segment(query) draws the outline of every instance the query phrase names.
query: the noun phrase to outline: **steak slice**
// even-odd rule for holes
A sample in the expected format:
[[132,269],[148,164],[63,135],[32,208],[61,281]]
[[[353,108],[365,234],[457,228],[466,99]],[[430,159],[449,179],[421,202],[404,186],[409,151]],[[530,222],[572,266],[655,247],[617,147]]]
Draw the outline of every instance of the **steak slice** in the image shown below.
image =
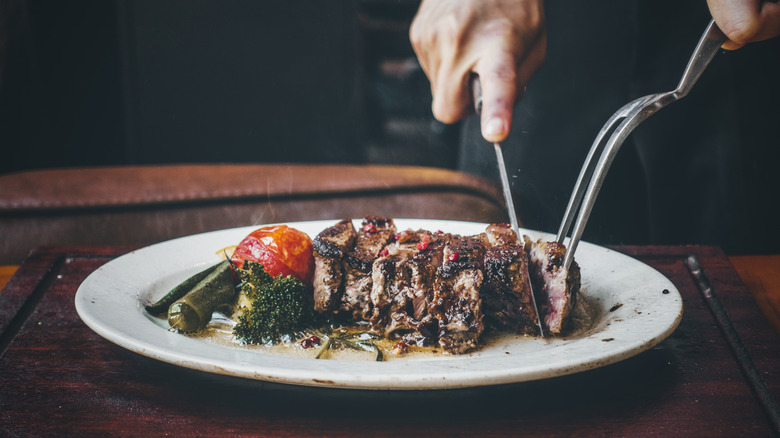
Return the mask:
[[478,347],[480,336],[484,329],[480,291],[483,281],[483,268],[485,248],[483,242],[484,236],[460,237],[452,236],[444,248],[442,265],[437,271],[433,289],[433,301],[431,307],[432,315],[438,320],[438,329],[439,345],[447,352],[457,354],[465,353]]
[[492,224],[488,225],[484,234],[486,243],[490,247],[499,247],[509,245],[515,245],[513,246],[521,245],[517,235],[509,224],[503,223],[501,224]]
[[343,292],[343,284],[344,276],[343,259],[345,255],[354,245],[357,235],[351,220],[345,219],[319,233],[313,241],[313,251],[315,263],[314,278],[314,307],[316,311],[321,313],[335,310],[341,299]]
[[387,246],[373,266],[371,300],[373,310],[371,322],[376,331],[382,332],[387,338],[401,338],[409,344],[427,345],[436,335],[436,322],[430,315],[428,307],[432,299],[432,286],[436,270],[441,264],[443,248],[446,237],[442,234],[434,234],[424,230],[414,231],[408,230],[395,236],[397,241]]
[[345,273],[344,292],[338,309],[339,313],[351,314],[353,321],[367,321],[371,319],[371,304],[370,297],[372,286],[372,266],[384,248],[394,240],[396,229],[392,219],[382,217],[368,216],[363,219],[361,228],[358,232],[354,247],[345,255],[344,260]]
[[507,224],[494,224],[488,226],[485,234],[488,248],[485,253],[484,266],[485,279],[481,292],[485,319],[488,324],[499,329],[511,330],[517,333],[533,334],[538,333],[536,314],[533,305],[527,255],[523,247],[519,246],[516,234]]
[[542,324],[550,334],[560,334],[566,330],[580,289],[580,271],[576,261],[566,273],[562,267],[566,247],[555,242],[531,241],[526,236],[524,244],[520,243],[514,231],[506,224],[489,224],[484,233],[467,237],[423,230],[408,230],[398,234],[392,218],[367,216],[358,230],[346,219],[323,231],[314,240],[315,271],[314,286],[315,310],[355,322],[370,322],[372,329],[386,337],[420,345],[437,345],[447,353],[460,354],[476,349],[485,323],[498,329],[531,334],[538,330],[532,295],[535,291]]
[[432,307],[434,299],[434,287],[439,268],[443,265],[444,255],[444,249],[448,242],[452,240],[453,235],[440,232],[430,233],[425,232],[420,241],[415,243],[415,251],[410,262],[412,273],[411,277],[412,283],[411,287],[413,294],[412,300],[413,308],[412,318],[419,327],[420,334],[424,337],[423,341],[437,340],[438,322]]
[[566,329],[576,302],[581,283],[580,269],[577,263],[573,261],[568,272],[562,267],[566,252],[565,246],[557,242],[532,241],[526,237],[525,246],[529,259],[529,271],[544,325],[550,334],[560,334]]
[[407,316],[409,313],[413,313],[411,282],[411,270],[409,263],[413,255],[413,248],[396,244],[391,244],[382,251],[382,255],[374,262],[372,269],[372,283],[370,296],[372,308],[371,322],[373,327],[389,338],[398,331],[412,331],[416,329]]

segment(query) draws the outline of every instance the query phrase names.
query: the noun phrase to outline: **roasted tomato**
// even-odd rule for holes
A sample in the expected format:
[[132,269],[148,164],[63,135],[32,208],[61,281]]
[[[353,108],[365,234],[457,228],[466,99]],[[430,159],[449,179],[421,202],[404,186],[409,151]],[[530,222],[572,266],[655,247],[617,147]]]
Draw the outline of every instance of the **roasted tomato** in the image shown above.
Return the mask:
[[242,267],[245,260],[249,260],[262,264],[266,272],[274,276],[281,275],[292,275],[308,285],[312,284],[314,265],[312,242],[308,235],[296,229],[283,225],[260,228],[252,232],[239,243],[231,257],[231,261],[238,267]]

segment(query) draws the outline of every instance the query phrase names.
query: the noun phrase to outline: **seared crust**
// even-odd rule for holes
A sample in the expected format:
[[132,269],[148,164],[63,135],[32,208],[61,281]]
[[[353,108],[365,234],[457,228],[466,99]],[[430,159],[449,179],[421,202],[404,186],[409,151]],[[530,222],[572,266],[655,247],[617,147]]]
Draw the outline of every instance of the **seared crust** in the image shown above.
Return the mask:
[[439,345],[446,351],[457,354],[465,353],[478,347],[480,334],[484,331],[482,307],[480,295],[483,279],[483,264],[485,249],[481,235],[470,237],[453,237],[444,248],[442,266],[438,269],[434,285],[431,312],[438,322]]
[[343,283],[344,277],[343,258],[347,251],[353,247],[357,235],[351,220],[345,219],[322,231],[313,241],[315,265],[314,278],[314,307],[316,311],[321,313],[335,309],[343,293]]
[[313,241],[313,248],[316,254],[323,257],[329,257],[342,258],[347,251],[353,246],[357,234],[351,220],[344,219],[333,226],[326,229],[319,233]]
[[501,330],[511,330],[518,333],[537,334],[538,328],[532,298],[532,283],[543,323],[550,334],[559,334],[566,330],[580,287],[580,268],[575,262],[567,273],[561,267],[566,248],[555,242],[531,242],[528,238],[522,246],[508,224],[491,224],[480,235],[461,236],[423,230],[408,230],[397,234],[391,218],[367,216],[357,231],[349,220],[344,220],[320,233],[314,241],[315,267],[315,310],[324,314],[347,317],[356,322],[370,322],[372,328],[386,337],[420,345],[438,345],[446,352],[456,354],[466,353],[477,348],[486,323]]
[[435,340],[437,323],[428,312],[432,296],[432,286],[437,268],[441,266],[443,247],[448,237],[440,233],[435,234],[424,230],[413,231],[408,230],[396,235],[396,242],[390,244],[375,262],[372,271],[373,282],[371,295],[372,313],[371,323],[374,328],[389,338],[400,338],[410,344],[426,345]]
[[486,241],[486,245],[490,247],[500,247],[508,245],[516,246],[521,244],[516,233],[512,229],[510,225],[506,223],[502,223],[500,224],[492,224],[487,226],[485,233]]
[[351,314],[353,319],[359,321],[368,321],[371,317],[370,297],[372,286],[372,266],[384,248],[394,240],[396,229],[392,219],[380,217],[367,216],[363,221],[353,248],[345,255],[345,285],[339,309],[341,313]]
[[491,224],[486,228],[485,239],[487,248],[484,266],[485,280],[482,291],[485,318],[488,323],[496,328],[514,331],[518,333],[533,334],[538,333],[536,313],[533,306],[531,285],[528,270],[528,260],[526,252],[519,242],[517,235],[511,228],[509,224]]
[[357,233],[357,238],[354,246],[345,254],[345,260],[349,267],[357,271],[365,273],[370,273],[374,261],[385,246],[394,240],[396,229],[392,219],[372,216],[367,216],[363,221],[361,227]]
[[482,290],[485,317],[488,323],[497,328],[510,330],[517,333],[532,334],[538,333],[536,316],[531,295],[530,279],[528,271],[528,261],[524,249],[516,245],[506,245],[506,246],[488,249],[485,256],[485,283]]

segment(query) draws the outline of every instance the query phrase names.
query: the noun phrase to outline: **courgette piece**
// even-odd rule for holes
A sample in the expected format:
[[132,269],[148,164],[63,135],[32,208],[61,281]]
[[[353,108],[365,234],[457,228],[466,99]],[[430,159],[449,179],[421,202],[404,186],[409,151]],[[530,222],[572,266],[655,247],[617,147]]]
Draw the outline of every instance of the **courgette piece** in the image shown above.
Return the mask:
[[167,312],[169,308],[174,302],[183,297],[186,293],[190,291],[220,265],[216,264],[190,277],[168,292],[168,293],[155,303],[144,306],[147,312],[154,316],[159,316]]
[[197,331],[205,327],[211,319],[213,312],[222,305],[230,305],[235,301],[237,293],[233,280],[232,267],[227,260],[218,264],[209,274],[182,297],[174,302],[168,309],[168,321],[171,328],[180,332],[189,333]]

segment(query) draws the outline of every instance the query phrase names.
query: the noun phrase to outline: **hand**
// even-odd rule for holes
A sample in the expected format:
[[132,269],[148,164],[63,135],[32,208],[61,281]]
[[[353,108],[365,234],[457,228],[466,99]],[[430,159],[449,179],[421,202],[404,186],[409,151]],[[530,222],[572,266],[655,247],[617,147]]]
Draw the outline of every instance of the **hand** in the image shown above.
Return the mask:
[[764,40],[780,35],[780,3],[772,1],[752,0],[707,0],[708,5],[712,16],[718,26],[730,40],[723,44],[723,49],[732,50],[738,49],[748,43]]
[[432,109],[434,117],[445,123],[455,123],[474,111],[470,83],[471,74],[479,74],[482,89],[482,104],[481,127],[484,138],[491,142],[503,141],[509,132],[514,104],[522,95],[529,80],[542,63],[546,48],[543,0],[423,0],[410,29],[410,39],[423,69],[431,82],[433,101]]

